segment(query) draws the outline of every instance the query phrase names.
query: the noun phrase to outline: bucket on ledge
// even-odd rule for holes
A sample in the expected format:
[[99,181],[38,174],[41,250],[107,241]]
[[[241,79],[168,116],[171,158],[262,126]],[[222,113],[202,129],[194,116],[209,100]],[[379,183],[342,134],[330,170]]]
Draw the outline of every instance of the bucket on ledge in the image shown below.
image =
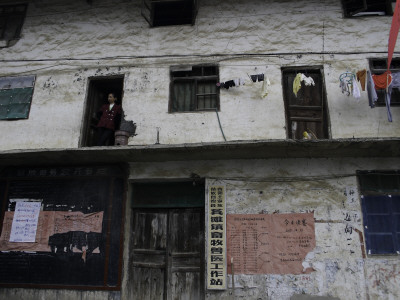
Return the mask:
[[118,131],[115,131],[115,145],[128,145],[128,139],[130,135],[129,132],[120,130],[116,130]]

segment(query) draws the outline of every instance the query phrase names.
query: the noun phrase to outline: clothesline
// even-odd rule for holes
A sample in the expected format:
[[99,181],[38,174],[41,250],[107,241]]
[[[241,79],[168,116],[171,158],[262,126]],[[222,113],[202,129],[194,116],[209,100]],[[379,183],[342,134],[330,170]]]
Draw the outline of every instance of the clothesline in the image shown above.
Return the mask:
[[[261,89],[261,97],[265,98],[268,94],[269,92],[270,82],[269,78],[262,73],[261,74],[249,75],[248,75],[250,80],[254,83],[257,82],[263,82]],[[235,78],[224,82],[220,82],[216,83],[216,87],[228,89],[232,87],[241,86],[246,84],[246,80],[243,78]]]
[[339,76],[340,87],[343,93],[349,96],[351,95],[358,100],[361,96],[357,81],[359,81],[361,86],[361,90],[365,92],[365,87],[367,87],[368,98],[370,107],[374,108],[378,99],[377,90],[383,90],[384,94],[385,102],[387,110],[388,121],[392,123],[392,116],[390,108],[391,95],[393,87],[400,89],[400,72],[392,73],[389,71],[387,71],[382,74],[372,74],[365,69],[359,71],[355,74],[347,71],[343,73]]

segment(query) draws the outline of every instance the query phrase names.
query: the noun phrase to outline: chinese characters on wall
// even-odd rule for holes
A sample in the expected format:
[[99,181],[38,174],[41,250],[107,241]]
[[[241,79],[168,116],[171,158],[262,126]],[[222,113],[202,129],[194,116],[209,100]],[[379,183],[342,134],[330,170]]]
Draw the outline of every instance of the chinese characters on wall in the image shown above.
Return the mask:
[[208,214],[208,243],[207,280],[207,289],[219,289],[221,290],[226,289],[226,242],[225,235],[226,231],[225,226],[226,226],[225,217],[226,217],[225,210],[225,186],[210,186],[209,189]]

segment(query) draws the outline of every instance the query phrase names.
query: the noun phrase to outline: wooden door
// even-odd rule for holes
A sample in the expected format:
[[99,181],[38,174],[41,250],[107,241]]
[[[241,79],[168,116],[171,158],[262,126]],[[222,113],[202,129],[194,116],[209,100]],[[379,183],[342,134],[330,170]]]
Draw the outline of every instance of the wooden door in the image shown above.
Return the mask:
[[189,299],[204,299],[204,213],[202,208],[185,208],[181,209],[134,209],[132,263],[133,289],[134,299],[144,300],[148,299],[155,300],[164,299],[168,300]]
[[[288,138],[295,139],[303,139],[303,132],[306,131],[313,134],[316,138],[321,139],[328,138],[327,113],[325,99],[325,92],[323,84],[323,80],[320,69],[308,69],[303,70],[297,69],[289,69],[283,71],[283,77],[282,75],[283,84]],[[293,82],[297,74],[297,73],[304,73],[314,81],[315,85],[308,86],[301,82],[301,87],[296,96],[293,92]]]

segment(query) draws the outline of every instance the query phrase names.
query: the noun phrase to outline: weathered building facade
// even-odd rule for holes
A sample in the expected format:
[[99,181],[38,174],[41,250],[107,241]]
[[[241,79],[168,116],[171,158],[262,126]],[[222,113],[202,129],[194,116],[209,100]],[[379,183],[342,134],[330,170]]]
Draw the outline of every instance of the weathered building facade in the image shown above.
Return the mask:
[[[386,70],[387,43],[395,1],[289,1],[257,0],[209,1],[95,0],[91,1],[41,0],[15,2],[1,0],[0,102],[0,193],[2,198],[0,252],[0,299],[300,299],[320,296],[329,299],[396,299],[400,297],[400,170],[400,94],[393,88],[390,107],[385,102],[385,91],[378,91],[378,99],[374,102],[360,83],[368,81],[368,73],[381,74]],[[125,145],[96,146],[96,113],[111,92],[115,94],[127,120],[136,123],[136,130]],[[37,202],[41,207],[33,226],[37,232],[35,241],[17,241],[18,235],[12,228],[21,205],[26,204],[34,211]],[[281,219],[262,231],[259,222],[262,218]],[[305,237],[294,234],[296,224],[312,232]],[[396,50],[391,68],[393,75],[399,68],[399,54]],[[240,232],[233,231],[235,218],[242,220]]]

